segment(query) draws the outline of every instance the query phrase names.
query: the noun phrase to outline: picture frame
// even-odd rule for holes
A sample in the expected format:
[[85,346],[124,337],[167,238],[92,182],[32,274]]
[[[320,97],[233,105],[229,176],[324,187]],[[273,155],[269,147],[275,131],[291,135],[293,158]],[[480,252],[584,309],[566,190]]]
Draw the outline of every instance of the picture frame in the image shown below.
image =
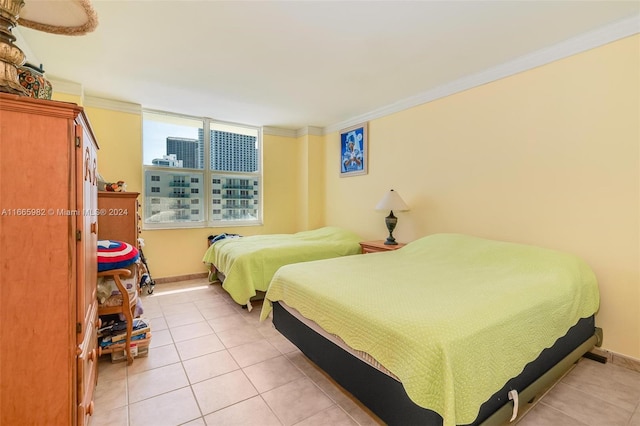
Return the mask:
[[364,175],[368,173],[368,121],[339,131],[340,141],[340,177],[347,177],[360,175]]

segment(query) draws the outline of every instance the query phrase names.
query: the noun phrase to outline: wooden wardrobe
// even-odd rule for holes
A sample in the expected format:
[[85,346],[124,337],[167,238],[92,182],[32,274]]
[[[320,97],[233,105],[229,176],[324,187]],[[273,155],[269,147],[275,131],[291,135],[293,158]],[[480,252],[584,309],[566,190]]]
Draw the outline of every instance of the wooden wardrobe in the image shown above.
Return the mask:
[[96,290],[97,258],[97,144],[82,108],[75,104],[35,99],[0,93],[0,424],[13,425],[39,424],[54,425],[84,425],[93,411],[93,393],[97,377],[97,348],[96,329],[98,325]]

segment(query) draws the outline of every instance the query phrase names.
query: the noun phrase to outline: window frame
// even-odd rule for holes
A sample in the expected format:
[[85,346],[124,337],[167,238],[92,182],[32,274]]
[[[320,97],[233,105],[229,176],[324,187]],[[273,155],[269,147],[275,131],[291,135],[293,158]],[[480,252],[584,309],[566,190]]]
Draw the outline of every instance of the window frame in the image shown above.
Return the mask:
[[[143,153],[145,144],[144,135],[144,126],[145,114],[165,115],[171,117],[202,121],[204,142],[204,163],[202,169],[167,167],[145,164],[144,154],[142,164],[142,196],[141,221],[143,230],[166,229],[187,229],[229,227],[260,226],[264,224],[263,220],[264,214],[263,208],[264,204],[263,131],[261,127],[212,119],[208,117],[200,117],[149,109],[143,109],[141,119],[143,123],[142,146]],[[158,197],[157,192],[147,194],[146,173],[154,171],[161,172],[177,172],[193,174],[199,174],[203,180],[202,193],[193,195],[202,195],[202,203],[197,203],[197,208],[203,209],[203,221],[147,222],[146,206],[147,198]],[[211,137],[212,125],[228,126],[248,129],[256,132],[257,156],[257,172],[247,172],[212,170],[211,157]],[[212,180],[214,175],[237,179],[246,179],[250,181],[257,181],[258,194],[257,213],[257,218],[249,220],[214,220],[215,211],[225,209],[221,198],[219,203],[214,203],[213,184]],[[159,183],[149,181],[151,185]],[[223,190],[220,195],[224,194]]]

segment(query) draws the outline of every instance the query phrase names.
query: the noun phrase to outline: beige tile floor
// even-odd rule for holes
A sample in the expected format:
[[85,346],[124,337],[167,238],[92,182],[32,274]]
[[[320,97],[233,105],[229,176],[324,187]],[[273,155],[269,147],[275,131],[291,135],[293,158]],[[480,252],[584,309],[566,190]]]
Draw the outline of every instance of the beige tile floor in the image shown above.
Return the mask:
[[[259,322],[259,306],[250,313],[236,305],[218,284],[209,285],[205,279],[156,285],[154,293],[143,297],[145,317],[150,318],[153,336],[148,356],[135,359],[131,366],[121,363],[111,363],[109,355],[101,357],[99,368],[99,378],[95,393],[95,410],[90,425],[129,426],[194,425],[294,425],[303,426],[326,425],[377,425],[382,423],[310,362],[306,357],[273,328],[269,321]],[[640,373],[609,363],[603,364],[583,359],[518,422],[520,426],[579,426],[640,425]]]

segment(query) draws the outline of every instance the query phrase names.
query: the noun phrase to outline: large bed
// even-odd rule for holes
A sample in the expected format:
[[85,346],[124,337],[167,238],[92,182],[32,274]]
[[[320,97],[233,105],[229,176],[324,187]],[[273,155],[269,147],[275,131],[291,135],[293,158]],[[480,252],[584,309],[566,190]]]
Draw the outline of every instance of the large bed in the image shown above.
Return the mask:
[[572,255],[542,248],[454,234],[437,234],[417,240],[398,250],[284,266],[273,276],[260,316],[263,320],[273,311],[274,326],[315,362],[388,424],[462,425],[473,424],[497,424],[512,417],[518,400],[526,402],[559,377],[584,354],[601,342],[601,330],[595,328],[594,315],[599,305],[599,293],[594,273],[583,261]]
[[210,281],[214,277],[222,281],[222,286],[231,296],[235,302],[251,309],[251,300],[261,292],[265,292],[273,275],[282,265],[357,254],[361,251],[359,235],[341,228],[328,226],[317,229],[290,234],[272,234],[221,239],[210,246],[203,257],[203,262],[210,266]]

